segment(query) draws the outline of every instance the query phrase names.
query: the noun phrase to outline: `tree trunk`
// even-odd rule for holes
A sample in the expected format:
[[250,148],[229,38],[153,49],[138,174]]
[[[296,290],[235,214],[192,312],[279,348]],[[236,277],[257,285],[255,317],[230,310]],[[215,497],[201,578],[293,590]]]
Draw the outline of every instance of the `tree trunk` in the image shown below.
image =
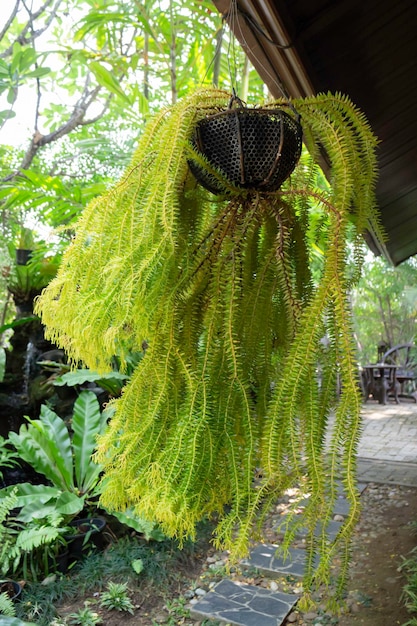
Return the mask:
[[223,40],[224,30],[223,25],[219,30],[216,35],[216,44],[214,61],[213,72],[213,85],[218,88],[219,82],[220,71],[221,63],[221,53]]

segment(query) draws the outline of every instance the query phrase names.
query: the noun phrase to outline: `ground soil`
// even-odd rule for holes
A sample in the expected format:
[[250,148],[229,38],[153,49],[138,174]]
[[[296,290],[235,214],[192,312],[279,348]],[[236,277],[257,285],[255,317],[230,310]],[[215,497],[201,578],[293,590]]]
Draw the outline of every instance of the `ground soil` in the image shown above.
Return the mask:
[[406,580],[401,568],[404,559],[417,544],[417,537],[413,524],[417,519],[417,489],[384,485],[370,485],[362,496],[363,510],[354,538],[354,547],[349,588],[350,612],[339,618],[338,626],[391,626],[404,624],[410,617],[402,600],[402,591]]
[[[322,608],[304,615],[296,610],[288,617],[287,625],[337,624],[341,626],[394,626],[404,624],[410,617],[401,599],[405,578],[400,568],[404,559],[417,543],[417,537],[412,525],[417,519],[417,489],[404,487],[370,484],[362,495],[362,514],[354,537],[351,573],[347,594],[347,612],[339,616],[328,616]],[[132,589],[130,595],[135,607],[134,615],[99,609],[98,595],[60,606],[59,613],[63,616],[82,608],[86,600],[91,603],[91,608],[101,616],[105,626],[153,626],[157,624],[170,624],[195,625],[201,623],[190,618],[186,610],[193,589],[209,589],[216,580],[216,574],[208,563],[225,555],[214,555],[209,543],[203,543],[192,557],[186,556],[174,583],[163,591],[148,587]],[[236,580],[240,577],[247,583],[258,584],[266,587],[271,585],[271,580],[257,575],[250,580],[237,572],[232,575]]]

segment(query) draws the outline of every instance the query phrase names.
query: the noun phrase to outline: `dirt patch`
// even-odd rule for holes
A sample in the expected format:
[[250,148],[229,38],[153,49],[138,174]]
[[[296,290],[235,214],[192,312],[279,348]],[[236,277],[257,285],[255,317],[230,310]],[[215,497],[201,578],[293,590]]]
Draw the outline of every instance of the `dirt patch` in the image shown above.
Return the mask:
[[339,626],[353,626],[365,624],[369,626],[403,625],[410,617],[401,600],[405,578],[400,569],[403,560],[417,543],[417,537],[410,523],[417,521],[417,489],[382,485],[369,485],[361,498],[363,508],[361,518],[355,533],[353,555],[350,580],[348,591],[348,605],[351,613],[339,617]]

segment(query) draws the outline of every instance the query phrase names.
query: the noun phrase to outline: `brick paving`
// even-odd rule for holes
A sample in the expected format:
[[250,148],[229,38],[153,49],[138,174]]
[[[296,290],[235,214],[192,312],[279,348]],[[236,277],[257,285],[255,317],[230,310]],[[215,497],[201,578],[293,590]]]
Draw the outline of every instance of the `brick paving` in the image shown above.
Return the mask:
[[362,407],[363,429],[358,449],[358,477],[359,481],[386,483],[417,487],[417,403],[403,400],[399,405],[390,401],[386,406],[370,401]]

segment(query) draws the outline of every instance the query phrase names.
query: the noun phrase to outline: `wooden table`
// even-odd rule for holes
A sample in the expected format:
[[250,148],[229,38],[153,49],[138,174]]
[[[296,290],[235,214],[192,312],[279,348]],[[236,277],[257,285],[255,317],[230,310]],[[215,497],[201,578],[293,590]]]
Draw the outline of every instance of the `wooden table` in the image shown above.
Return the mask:
[[396,403],[399,404],[398,392],[398,388],[396,376],[396,371],[399,366],[394,364],[379,363],[362,366],[363,374],[365,403],[371,394],[380,404],[387,404],[388,396],[389,391],[393,393]]

